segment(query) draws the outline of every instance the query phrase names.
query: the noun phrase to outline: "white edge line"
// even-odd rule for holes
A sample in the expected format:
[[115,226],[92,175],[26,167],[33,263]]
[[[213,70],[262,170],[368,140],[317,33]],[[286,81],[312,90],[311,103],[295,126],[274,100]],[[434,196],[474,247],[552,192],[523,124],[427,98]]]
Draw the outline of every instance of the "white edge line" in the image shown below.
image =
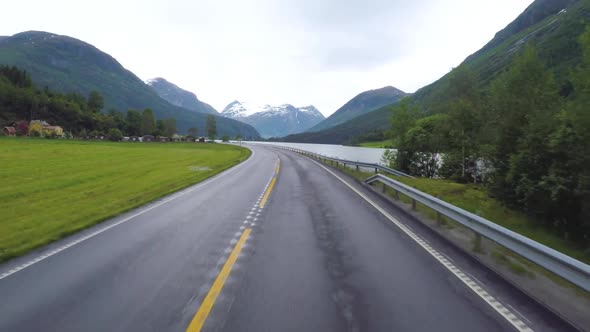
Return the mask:
[[241,168],[251,161],[255,155],[255,150],[250,150],[252,153],[248,159],[241,163],[216,175],[190,187],[188,189],[184,189],[165,200],[154,203],[147,202],[145,205],[154,204],[143,210],[108,226],[104,227],[85,236],[76,239],[62,246],[47,253],[42,253],[38,256],[0,275],[0,280],[8,277],[37,263],[53,256],[73,246],[91,238],[119,225],[167,203],[175,199],[211,183]]
[[388,213],[382,208],[367,197],[336,174],[316,161],[308,158],[308,159],[316,164],[335,177],[366,201],[376,209],[396,226],[400,229],[447,269],[498,313],[517,330],[523,332],[531,332],[534,331],[507,308],[494,298],[481,287],[476,284],[464,273],[430,246],[421,238],[399,221]]

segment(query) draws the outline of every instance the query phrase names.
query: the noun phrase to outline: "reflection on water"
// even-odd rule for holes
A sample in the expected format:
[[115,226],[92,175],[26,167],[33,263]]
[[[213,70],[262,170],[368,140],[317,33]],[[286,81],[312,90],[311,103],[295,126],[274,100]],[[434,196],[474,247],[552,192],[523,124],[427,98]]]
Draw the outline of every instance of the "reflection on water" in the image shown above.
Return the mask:
[[344,146],[340,145],[322,144],[293,143],[273,142],[244,142],[251,144],[258,144],[282,146],[294,148],[322,155],[324,156],[338,158],[347,160],[371,163],[381,163],[381,158],[386,149],[376,148],[356,147]]

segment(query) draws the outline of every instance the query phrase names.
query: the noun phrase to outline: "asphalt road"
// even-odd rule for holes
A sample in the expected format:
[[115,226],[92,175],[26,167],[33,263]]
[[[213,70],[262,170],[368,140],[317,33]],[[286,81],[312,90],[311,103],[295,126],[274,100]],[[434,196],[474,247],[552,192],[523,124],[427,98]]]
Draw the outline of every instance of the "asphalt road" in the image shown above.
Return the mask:
[[567,331],[569,327],[537,304],[512,288],[496,276],[428,233],[407,216],[395,216],[452,261],[461,271],[470,276],[514,318],[512,322],[453,273],[349,186],[354,188],[390,215],[400,213],[362,186],[351,181],[347,185],[315,162],[293,153],[267,147],[251,146],[254,153],[250,159],[216,177],[0,266],[0,331],[196,331],[200,329],[208,331],[511,331],[531,329],[538,331]]

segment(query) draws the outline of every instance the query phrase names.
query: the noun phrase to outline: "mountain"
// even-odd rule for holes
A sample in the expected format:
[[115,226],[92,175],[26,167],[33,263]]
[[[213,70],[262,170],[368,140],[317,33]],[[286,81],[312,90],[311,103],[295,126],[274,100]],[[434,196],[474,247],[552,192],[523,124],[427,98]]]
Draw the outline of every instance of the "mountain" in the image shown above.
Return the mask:
[[[552,71],[565,93],[567,93],[569,83],[566,75],[581,62],[581,52],[578,41],[579,36],[585,29],[590,18],[590,0],[536,0],[512,22],[496,34],[493,39],[476,52],[465,59],[459,66],[466,66],[478,76],[479,88],[485,89],[495,77],[509,68],[515,56],[528,45],[534,46],[547,68]],[[391,107],[385,107],[358,117],[335,127],[312,133],[306,133],[285,138],[289,141],[314,142],[327,142],[339,144],[350,143],[371,132],[388,130],[390,126]],[[451,72],[431,84],[420,89],[410,97],[410,101],[423,113],[430,114],[445,112],[441,105],[445,105],[449,100],[446,92]]]
[[359,116],[350,121],[345,122],[329,128],[316,132],[306,132],[287,136],[280,139],[280,141],[290,142],[305,143],[336,144],[350,144],[362,141],[361,137],[370,136],[383,136],[383,132],[387,130],[391,127],[391,123],[392,105],[388,105],[364,115]]
[[281,137],[292,134],[303,132],[326,118],[313,106],[299,107],[295,107],[289,104],[285,104],[280,106],[271,106],[267,105],[263,106],[243,102],[235,101],[226,106],[220,115],[230,118],[236,119],[249,124],[258,130],[262,137]]
[[315,126],[308,130],[308,132],[315,132],[336,126],[357,117],[375,110],[383,106],[391,104],[408,95],[404,92],[391,86],[388,86],[380,89],[366,91],[358,95],[349,101],[326,119]]
[[218,112],[211,106],[199,100],[194,93],[183,89],[163,78],[148,79],[145,83],[155,91],[159,96],[173,105],[197,112],[218,115]]
[[[135,75],[126,69],[112,57],[89,44],[73,38],[45,32],[29,31],[9,37],[0,38],[0,64],[16,66],[28,72],[37,86],[44,87],[66,93],[74,92],[86,96],[93,90],[99,91],[104,97],[105,109],[114,108],[123,111],[130,109],[142,110],[150,107],[158,119],[174,117],[177,121],[177,127],[180,132],[186,132],[189,127],[197,127],[200,133],[205,133],[206,114],[198,113],[173,105],[158,96],[156,92]],[[217,117],[217,134],[234,136],[240,134],[244,137],[253,138],[260,136],[252,126],[224,117]]]

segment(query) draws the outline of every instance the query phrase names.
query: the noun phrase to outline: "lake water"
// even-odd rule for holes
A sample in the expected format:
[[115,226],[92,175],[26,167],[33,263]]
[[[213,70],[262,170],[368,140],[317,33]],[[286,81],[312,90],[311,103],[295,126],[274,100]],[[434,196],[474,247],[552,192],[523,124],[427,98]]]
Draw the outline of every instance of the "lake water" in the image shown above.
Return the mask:
[[375,148],[357,147],[344,146],[340,145],[322,144],[292,143],[274,142],[243,142],[249,144],[257,144],[281,146],[294,148],[330,157],[354,161],[380,164],[382,156],[386,149]]

